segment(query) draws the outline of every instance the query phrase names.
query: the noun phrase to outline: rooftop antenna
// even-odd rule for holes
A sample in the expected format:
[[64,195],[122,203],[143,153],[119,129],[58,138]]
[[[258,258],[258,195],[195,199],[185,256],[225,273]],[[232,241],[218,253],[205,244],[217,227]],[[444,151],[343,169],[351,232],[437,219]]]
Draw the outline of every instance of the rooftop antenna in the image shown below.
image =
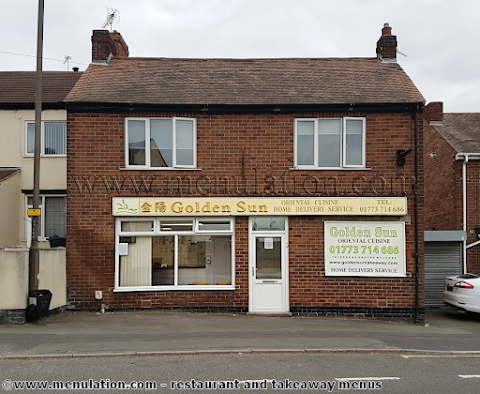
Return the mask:
[[120,18],[120,14],[119,10],[113,8],[107,7],[107,16],[105,21],[102,26],[102,28],[106,28],[109,24],[110,26],[110,32],[112,32],[112,24],[115,23],[119,24]]
[[71,60],[71,56],[65,55],[65,61],[62,63],[65,64],[66,62],[67,66],[67,72],[69,69],[69,61]]

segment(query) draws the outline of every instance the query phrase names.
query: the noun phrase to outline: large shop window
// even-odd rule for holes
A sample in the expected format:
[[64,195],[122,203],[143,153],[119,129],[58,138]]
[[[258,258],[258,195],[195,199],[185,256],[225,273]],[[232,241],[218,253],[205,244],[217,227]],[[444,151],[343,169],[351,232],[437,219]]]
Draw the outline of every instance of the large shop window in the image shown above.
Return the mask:
[[365,159],[366,155],[365,151],[366,119],[362,117],[346,117],[342,118],[295,119],[295,166],[301,169],[315,169],[319,168],[324,169],[365,167],[366,163]]
[[[40,152],[42,156],[66,156],[66,147],[67,129],[66,122],[41,122],[41,147]],[[35,122],[26,122],[26,156],[33,156],[35,147]]]
[[196,168],[196,123],[195,119],[185,118],[126,118],[126,167],[138,169],[181,168]]
[[[39,208],[41,209],[39,238],[42,240],[55,236],[66,236],[66,196],[56,196],[42,195],[40,198],[40,204]],[[33,196],[27,196],[27,208],[33,208]]]
[[116,291],[175,290],[203,290],[208,289],[215,290],[234,289],[234,219],[164,218],[158,218],[145,220],[139,219],[128,219],[118,218],[116,224]]

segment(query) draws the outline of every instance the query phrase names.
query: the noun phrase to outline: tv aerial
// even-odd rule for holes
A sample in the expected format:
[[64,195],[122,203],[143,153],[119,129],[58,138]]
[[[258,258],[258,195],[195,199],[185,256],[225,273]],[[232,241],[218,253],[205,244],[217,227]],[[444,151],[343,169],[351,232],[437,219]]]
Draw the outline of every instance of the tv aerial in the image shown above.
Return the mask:
[[119,24],[120,18],[120,14],[119,10],[113,8],[107,7],[107,16],[105,21],[102,26],[102,28],[106,28],[109,24],[110,28],[110,32],[112,32],[112,27],[113,23],[115,23]]

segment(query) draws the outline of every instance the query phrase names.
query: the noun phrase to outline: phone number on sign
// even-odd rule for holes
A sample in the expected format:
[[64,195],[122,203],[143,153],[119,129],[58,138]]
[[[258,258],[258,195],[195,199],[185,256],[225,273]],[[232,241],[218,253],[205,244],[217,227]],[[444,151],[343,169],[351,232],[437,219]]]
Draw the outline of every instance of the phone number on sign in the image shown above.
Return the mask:
[[385,246],[381,248],[377,246],[374,247],[370,246],[335,246],[331,245],[328,251],[332,254],[381,254],[399,254],[399,247]]

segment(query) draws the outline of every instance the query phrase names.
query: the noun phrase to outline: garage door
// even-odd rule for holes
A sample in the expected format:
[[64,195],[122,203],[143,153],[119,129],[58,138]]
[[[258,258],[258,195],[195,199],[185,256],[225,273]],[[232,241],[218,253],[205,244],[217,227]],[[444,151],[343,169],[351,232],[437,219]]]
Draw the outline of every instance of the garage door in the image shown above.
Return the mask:
[[443,294],[445,277],[452,275],[457,275],[461,273],[462,261],[462,242],[425,242],[425,306],[439,306],[443,305]]

